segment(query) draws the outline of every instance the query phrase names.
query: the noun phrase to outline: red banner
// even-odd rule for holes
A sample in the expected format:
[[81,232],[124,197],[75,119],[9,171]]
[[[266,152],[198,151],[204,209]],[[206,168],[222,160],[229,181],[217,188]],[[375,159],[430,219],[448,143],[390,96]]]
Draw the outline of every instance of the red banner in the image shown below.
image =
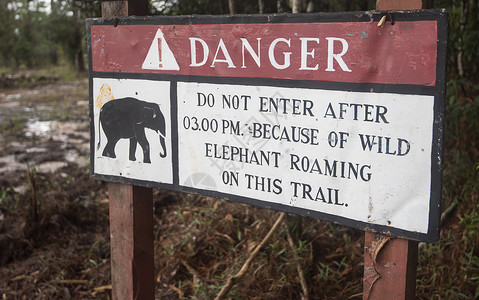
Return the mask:
[[404,21],[393,24],[386,23],[384,27],[378,27],[376,22],[288,23],[245,24],[139,25],[91,25],[92,66],[94,72],[112,72],[155,73],[226,77],[270,78],[356,83],[404,84],[436,86],[437,32],[436,21]]

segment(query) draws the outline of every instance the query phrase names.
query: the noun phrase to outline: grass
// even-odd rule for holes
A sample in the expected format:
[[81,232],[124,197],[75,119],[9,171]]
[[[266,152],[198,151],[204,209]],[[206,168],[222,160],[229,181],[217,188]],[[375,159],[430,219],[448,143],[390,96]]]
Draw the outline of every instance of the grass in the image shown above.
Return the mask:
[[0,74],[2,81],[0,81],[0,87],[4,87],[29,88],[48,83],[71,81],[75,81],[81,79],[86,79],[88,75],[87,72],[79,73],[70,65],[66,63],[59,63],[61,64],[34,69],[19,68],[15,69],[3,67],[0,67]]
[[[182,199],[193,197],[179,194],[175,203],[164,209],[164,213],[156,218],[157,225],[156,254],[157,297],[164,299],[179,297],[186,299],[213,299],[229,276],[236,274],[253,249],[262,239],[277,217],[277,212],[199,196],[193,202]],[[250,299],[252,294],[258,299],[300,299],[302,294],[296,263],[300,264],[304,271],[311,299],[338,299],[359,298],[362,291],[363,253],[362,232],[310,219],[304,218],[302,235],[295,242],[298,258],[293,256],[283,228],[274,233],[273,238],[256,259],[241,282],[230,291],[228,297],[232,299]],[[417,283],[417,299],[476,299],[479,294],[479,261],[477,250],[479,218],[476,208],[463,204],[444,226],[440,242],[420,247]],[[154,201],[163,201],[164,195],[162,191],[158,191]]]
[[24,114],[13,114],[8,118],[6,122],[3,122],[0,126],[0,133],[5,134],[13,134],[17,133],[22,130],[25,126],[27,122],[27,119],[22,115]]
[[[181,207],[181,213],[170,208],[167,214],[157,218],[158,226],[157,236],[165,228],[175,231],[175,237],[167,235],[158,238],[156,245],[159,284],[156,297],[167,298],[180,295],[169,287],[175,286],[185,298],[213,298],[225,282],[227,277],[236,273],[254,248],[263,238],[274,222],[278,214],[272,211],[194,195],[196,201],[190,202],[183,200],[183,195],[178,195],[176,207]],[[301,264],[309,281],[309,287],[319,295],[331,295],[335,294],[350,295],[360,292],[361,288],[360,280],[345,287],[337,283],[347,282],[353,272],[357,276],[362,274],[361,255],[348,255],[348,251],[356,251],[360,249],[360,233],[353,230],[343,228],[337,229],[347,236],[350,244],[338,249],[332,245],[344,243],[344,235],[336,235],[324,244],[319,242],[323,236],[328,235],[330,224],[306,218],[303,222],[304,230],[300,239],[296,241],[296,250],[299,255],[297,260],[293,257],[284,229],[278,230],[253,264],[244,280],[231,290],[228,296],[233,299],[245,299],[255,295],[259,299],[293,299],[301,297],[301,290],[296,265],[297,261]],[[159,193],[158,202],[163,197]],[[321,252],[327,253],[324,257]]]

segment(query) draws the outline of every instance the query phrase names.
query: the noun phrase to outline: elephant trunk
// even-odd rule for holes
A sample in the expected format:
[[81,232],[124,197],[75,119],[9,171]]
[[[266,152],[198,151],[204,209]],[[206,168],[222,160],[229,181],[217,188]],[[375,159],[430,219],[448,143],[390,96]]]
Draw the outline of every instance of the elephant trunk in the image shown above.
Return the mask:
[[160,142],[162,149],[162,153],[160,153],[160,157],[162,158],[166,157],[167,153],[166,148],[165,140],[164,136],[160,134],[159,136]]

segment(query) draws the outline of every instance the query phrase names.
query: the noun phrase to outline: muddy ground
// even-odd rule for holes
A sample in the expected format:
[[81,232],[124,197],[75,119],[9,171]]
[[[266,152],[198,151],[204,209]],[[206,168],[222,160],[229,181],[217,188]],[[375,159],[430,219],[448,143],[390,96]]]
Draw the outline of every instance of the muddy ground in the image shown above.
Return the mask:
[[[89,156],[88,81],[84,80],[70,83],[52,83],[29,88],[13,88],[0,90],[0,294],[5,299],[64,299],[92,297],[91,282],[98,286],[109,284],[108,205],[104,184],[90,179],[88,168]],[[67,280],[78,280],[73,285]]]
[[[27,89],[11,87],[0,91],[0,296],[4,299],[111,299],[108,203],[106,184],[90,178],[89,161],[88,80],[72,82],[56,82],[39,85]],[[154,190],[155,273],[157,299],[212,299],[225,283],[227,278],[239,271],[243,263],[271,228],[280,213],[211,198]],[[230,299],[305,299],[308,294],[310,299],[362,299],[363,245],[363,232],[310,219],[288,216],[249,268],[244,278],[233,287],[229,295]],[[479,284],[478,234],[469,235],[466,224],[477,224],[470,218],[476,198],[472,202],[455,209],[445,223],[439,244],[420,245],[417,288],[418,299],[473,299],[479,295]],[[292,236],[293,245],[288,240],[288,233]]]

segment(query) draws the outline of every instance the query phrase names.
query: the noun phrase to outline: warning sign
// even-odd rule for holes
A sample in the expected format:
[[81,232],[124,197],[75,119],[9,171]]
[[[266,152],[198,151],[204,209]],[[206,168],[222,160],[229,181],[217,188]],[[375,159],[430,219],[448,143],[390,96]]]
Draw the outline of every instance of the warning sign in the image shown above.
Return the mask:
[[354,227],[424,241],[438,240],[441,195],[442,135],[444,115],[445,61],[447,17],[443,10],[394,12],[395,23],[378,28],[381,12],[330,14],[255,16],[125,18],[114,24],[107,20],[88,20],[89,39],[92,136],[92,173],[95,178],[202,194],[299,214]]
[[142,65],[142,69],[153,70],[174,70],[178,71],[179,67],[177,62],[164,37],[160,29],[159,28],[152,42],[146,57]]

